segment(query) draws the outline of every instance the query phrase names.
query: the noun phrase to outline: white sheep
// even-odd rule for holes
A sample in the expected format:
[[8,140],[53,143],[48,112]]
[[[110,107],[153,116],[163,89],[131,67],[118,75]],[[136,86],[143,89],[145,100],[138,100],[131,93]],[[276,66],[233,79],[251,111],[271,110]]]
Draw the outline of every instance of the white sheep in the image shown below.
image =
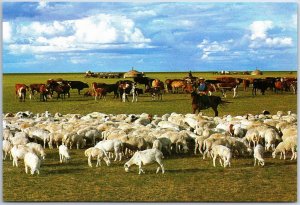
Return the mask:
[[137,165],[139,168],[139,174],[144,173],[145,173],[143,169],[142,170],[142,165],[145,165],[157,162],[159,165],[156,172],[157,174],[159,171],[161,167],[163,175],[165,171],[162,162],[163,154],[160,150],[153,148],[155,149],[149,149],[141,151],[137,151],[132,157],[131,159],[124,164],[125,171],[128,172],[129,172],[129,170],[130,166],[135,165]]
[[25,154],[24,159],[25,171],[27,175],[28,172],[28,168],[32,169],[31,170],[31,174],[34,175],[35,171],[38,175],[40,173],[39,171],[41,163],[41,161],[39,157],[34,153],[33,152],[29,152]]
[[96,157],[97,158],[97,162],[96,167],[101,166],[101,159],[102,159],[106,162],[107,166],[110,166],[111,163],[109,158],[106,153],[106,152],[100,149],[95,147],[92,147],[85,150],[85,156],[88,157],[88,164],[91,168],[92,166],[91,159]]
[[24,159],[25,154],[29,152],[30,150],[29,148],[23,145],[19,145],[17,146],[13,146],[12,150],[11,148],[11,153],[13,160],[13,166],[17,166],[18,168],[18,159]]
[[256,166],[256,161],[258,161],[258,165],[261,164],[259,165],[264,166],[264,162],[265,164],[263,157],[264,153],[264,149],[262,145],[258,144],[257,144],[254,149],[254,155],[253,153],[254,159],[254,166]]
[[32,152],[33,152],[39,156],[42,157],[42,160],[43,158],[44,160],[46,155],[44,150],[42,146],[42,145],[39,144],[34,142],[29,142],[31,143],[28,143],[24,146],[28,147],[31,151]]
[[215,161],[218,156],[220,161],[221,166],[223,166],[222,161],[223,159],[224,163],[224,169],[228,164],[229,168],[231,165],[230,161],[232,157],[232,155],[231,151],[228,147],[221,145],[214,145],[212,148],[211,155],[213,159],[213,163],[214,167],[216,166]]
[[59,146],[59,151],[60,163],[67,162],[69,162],[67,161],[71,158],[70,157],[67,146],[66,146],[62,144],[62,145]]
[[122,157],[123,144],[121,140],[115,139],[111,140],[106,140],[98,142],[95,146],[95,147],[100,149],[106,152],[113,152],[115,155],[115,162],[119,157],[119,161],[121,161]]
[[2,148],[4,153],[3,155],[3,159],[4,161],[9,153],[10,159],[12,158],[11,154],[12,144],[7,140],[3,140],[2,143]]
[[297,148],[297,138],[295,137],[289,137],[288,139],[284,141],[279,143],[275,149],[272,154],[273,158],[275,158],[278,152],[279,154],[280,152],[280,158],[281,160],[283,154],[284,161],[286,158],[286,151],[292,151],[292,155],[291,160],[296,159],[297,157],[296,146]]
[[162,151],[162,144],[160,140],[157,139],[153,141],[152,149],[153,148],[155,148],[161,151]]
[[17,146],[20,145],[24,145],[29,142],[29,140],[27,134],[24,132],[16,132],[13,138],[10,139],[12,144]]
[[267,151],[271,148],[274,152],[275,148],[275,144],[277,140],[281,140],[280,139],[279,135],[274,129],[270,128],[266,130],[264,135],[265,143],[265,150]]

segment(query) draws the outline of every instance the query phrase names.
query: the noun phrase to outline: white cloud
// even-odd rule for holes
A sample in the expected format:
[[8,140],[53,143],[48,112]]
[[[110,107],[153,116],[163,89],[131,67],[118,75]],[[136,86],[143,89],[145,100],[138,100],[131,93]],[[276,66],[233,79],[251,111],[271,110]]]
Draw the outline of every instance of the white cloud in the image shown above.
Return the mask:
[[3,22],[2,26],[3,30],[3,41],[6,42],[10,42],[12,39],[12,28],[10,23],[8,22]]
[[37,9],[41,10],[42,9],[46,8],[47,6],[47,2],[44,0],[40,0],[39,2],[39,6],[38,4]]
[[267,33],[270,29],[274,28],[273,22],[271,21],[255,21],[249,26],[251,33],[250,37],[250,42],[249,47],[251,48],[270,47],[288,47],[293,45],[293,41],[292,38],[288,37],[272,37]]
[[267,36],[267,31],[272,28],[273,28],[273,22],[271,21],[255,21],[250,25],[251,35],[251,40],[260,39],[265,39]]
[[196,46],[202,50],[202,55],[201,59],[208,59],[211,54],[214,54],[227,51],[229,50],[227,43],[230,42],[228,43],[232,42],[230,40],[226,42],[222,43],[218,43],[217,41],[211,42],[206,39],[204,39],[201,43]]
[[32,22],[28,25],[24,25],[18,26],[16,34],[20,39],[31,40],[31,43],[27,44],[12,44],[8,47],[12,53],[16,53],[21,52],[21,53],[28,52],[36,53],[41,52],[60,52],[64,51],[87,50],[93,49],[114,48],[126,47],[137,48],[141,48],[148,47],[151,40],[145,37],[140,29],[136,27],[134,21],[124,16],[102,14],[97,15],[75,20],[69,20],[60,22],[56,21],[49,23]]
[[294,14],[292,17],[292,26],[295,28],[297,28],[297,14]]
[[17,33],[23,36],[28,37],[50,36],[60,35],[64,34],[65,31],[66,33],[66,28],[70,29],[68,26],[67,22],[63,22],[63,23],[56,21],[52,22],[54,23],[47,23],[33,22],[28,25],[22,25],[17,28]]
[[77,57],[71,57],[69,61],[73,64],[81,64],[87,62],[87,60],[83,58]]
[[140,10],[136,12],[135,11],[134,16],[142,17],[155,16],[158,14],[153,10],[144,10],[142,11]]

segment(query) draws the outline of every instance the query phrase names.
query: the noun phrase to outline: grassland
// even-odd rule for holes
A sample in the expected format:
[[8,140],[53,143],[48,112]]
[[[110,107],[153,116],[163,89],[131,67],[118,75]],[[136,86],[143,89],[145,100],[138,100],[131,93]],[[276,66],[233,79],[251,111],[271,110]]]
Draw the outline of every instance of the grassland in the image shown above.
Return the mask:
[[[137,167],[133,167],[130,173],[125,172],[123,166],[125,160],[113,163],[109,168],[104,163],[98,168],[91,168],[87,166],[87,160],[84,156],[84,150],[71,150],[71,161],[67,164],[60,164],[57,150],[46,149],[47,156],[41,167],[41,175],[30,176],[25,174],[22,160],[18,168],[12,166],[12,161],[8,160],[3,161],[3,200],[9,202],[43,202],[47,201],[58,202],[67,202],[72,201],[81,202],[112,201],[117,202],[121,201],[130,202],[212,202],[297,202],[297,161],[273,159],[267,152],[265,167],[253,167],[253,158],[245,158],[233,159],[231,168],[213,167],[211,159],[204,160],[198,156],[191,154],[168,157],[164,160],[166,174],[155,174],[156,164],[145,167],[146,174],[139,176],[137,172]],[[64,114],[71,113],[87,114],[95,111],[107,113],[140,113],[144,112],[161,115],[169,112],[191,113],[191,100],[189,94],[164,94],[162,102],[152,102],[150,96],[144,94],[137,103],[121,103],[110,95],[106,101],[95,102],[92,98],[85,98],[77,94],[75,90],[71,92],[71,98],[64,101],[53,99],[47,102],[41,102],[34,100],[21,103],[14,97],[14,83],[41,83],[50,78],[62,78],[70,80],[79,80],[90,83],[95,81],[113,83],[117,79],[106,79],[84,78],[82,74],[43,74],[21,75],[3,75],[3,113],[29,110],[35,113],[47,110],[52,113],[59,112]],[[290,93],[276,94],[268,90],[265,96],[259,95],[253,98],[250,91],[245,92],[240,89],[238,98],[233,100],[230,93],[227,100],[233,102],[219,109],[220,115],[240,115],[248,113],[256,114],[267,108],[272,114],[280,110],[297,112],[297,96]],[[187,73],[149,73],[147,76],[163,80],[167,78],[183,78]],[[196,73],[195,76],[202,76],[208,79],[213,79],[217,76],[210,73]],[[286,76],[290,74],[270,72],[260,77],[273,76]],[[205,109],[204,114],[212,116],[214,112]]]
[[[100,100],[96,102],[90,97],[86,98],[77,94],[77,90],[72,90],[70,99],[63,100],[65,101],[53,99],[43,103],[38,99],[30,101],[27,99],[26,103],[21,103],[15,98],[14,87],[15,83],[23,83],[27,84],[36,83],[45,83],[47,79],[54,78],[61,78],[71,80],[79,80],[90,84],[94,82],[116,83],[117,79],[84,78],[84,74],[35,74],[20,75],[4,75],[3,80],[3,113],[29,110],[35,113],[48,111],[52,113],[59,112],[63,114],[71,113],[86,114],[94,111],[114,114],[121,113],[140,113],[144,112],[161,115],[167,113],[175,112],[180,113],[191,113],[191,99],[189,94],[167,94],[163,96],[163,102],[153,102],[148,94],[145,94],[140,97],[137,103],[123,103],[118,100],[113,98],[112,93],[107,97],[107,101]],[[269,110],[272,114],[280,110],[286,111],[290,110],[296,113],[297,109],[296,96],[290,93],[276,94],[271,91],[267,91],[265,96],[259,94],[255,97],[252,97],[251,89],[246,92],[239,88],[239,96],[235,99],[232,98],[232,92],[228,94],[227,100],[233,103],[219,108],[219,115],[241,115],[249,113],[258,114],[263,110]],[[149,73],[147,76],[164,80],[168,78],[181,78],[187,76],[187,73]],[[288,74],[288,72],[269,72],[260,77],[273,76],[296,76],[296,73]],[[218,76],[211,73],[195,73],[194,75],[199,77],[201,76],[207,79],[214,79]],[[210,109],[202,112],[207,115],[213,115],[213,111]],[[251,76],[236,76],[239,77],[253,77]],[[214,95],[221,95],[221,92]]]

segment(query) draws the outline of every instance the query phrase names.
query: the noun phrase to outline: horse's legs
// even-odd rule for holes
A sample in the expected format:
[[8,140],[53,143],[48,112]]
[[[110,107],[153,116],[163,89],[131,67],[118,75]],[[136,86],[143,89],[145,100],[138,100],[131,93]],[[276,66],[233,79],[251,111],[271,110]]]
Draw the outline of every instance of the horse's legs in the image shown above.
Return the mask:
[[213,106],[212,109],[214,110],[215,114],[215,116],[218,116],[218,111],[216,106]]

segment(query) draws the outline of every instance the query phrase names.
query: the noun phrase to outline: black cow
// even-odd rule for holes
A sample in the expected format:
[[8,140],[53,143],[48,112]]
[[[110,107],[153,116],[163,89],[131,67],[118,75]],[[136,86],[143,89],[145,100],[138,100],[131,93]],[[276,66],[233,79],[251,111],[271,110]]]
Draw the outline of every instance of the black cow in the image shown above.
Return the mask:
[[84,89],[85,88],[89,88],[89,85],[86,83],[79,81],[67,81],[71,88],[72,89],[76,89],[78,90],[78,94],[80,95],[80,91]]
[[264,95],[266,90],[268,89],[266,88],[273,87],[273,83],[272,80],[266,79],[254,79],[253,81],[253,85],[252,94],[253,96],[256,95],[256,90],[260,90],[262,94],[263,95]]
[[92,84],[92,88],[94,91],[98,88],[102,88],[106,90],[107,94],[108,93],[114,92],[114,98],[118,98],[119,96],[118,90],[118,86],[117,84],[113,84],[99,83],[93,82]]
[[148,87],[152,87],[152,83],[154,80],[154,79],[146,77],[142,77],[138,76],[139,77],[134,77],[134,79],[133,79],[135,83],[142,84],[146,85],[145,86],[145,88]]

